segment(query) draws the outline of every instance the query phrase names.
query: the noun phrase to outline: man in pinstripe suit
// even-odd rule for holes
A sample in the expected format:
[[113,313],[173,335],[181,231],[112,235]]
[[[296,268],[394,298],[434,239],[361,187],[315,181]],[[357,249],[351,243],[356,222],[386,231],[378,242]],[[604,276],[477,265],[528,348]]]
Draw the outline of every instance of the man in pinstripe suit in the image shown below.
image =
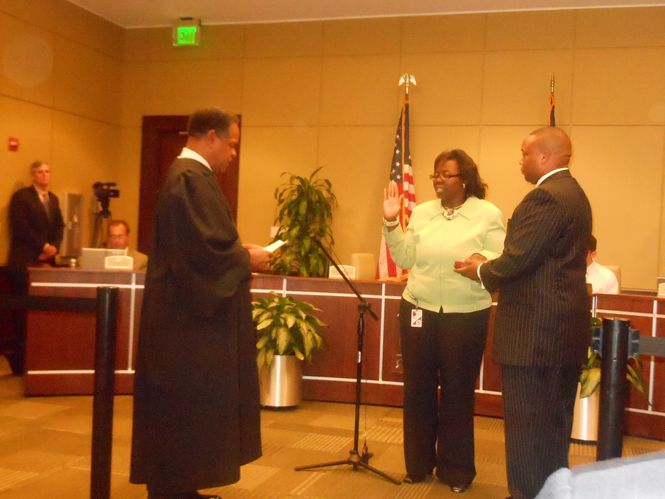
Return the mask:
[[585,280],[587,242],[591,233],[592,218],[590,204],[583,190],[567,169],[572,147],[569,138],[560,128],[543,128],[531,132],[523,141],[521,167],[525,179],[536,186],[516,208],[508,225],[503,253],[497,259],[487,262],[479,255],[471,255],[457,271],[468,277],[479,281],[490,291],[499,290],[492,358],[501,364],[505,422],[508,487],[513,498],[534,498],[550,473],[568,465],[568,449],[579,368],[585,357],[590,340],[589,306]]

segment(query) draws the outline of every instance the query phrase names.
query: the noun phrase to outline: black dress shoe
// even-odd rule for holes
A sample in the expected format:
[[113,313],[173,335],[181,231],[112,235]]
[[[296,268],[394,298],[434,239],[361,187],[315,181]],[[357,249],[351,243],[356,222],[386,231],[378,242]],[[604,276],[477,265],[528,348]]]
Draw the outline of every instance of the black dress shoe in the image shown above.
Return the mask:
[[221,499],[221,496],[217,495],[213,495],[201,494],[196,491],[184,493],[172,494],[163,495],[165,494],[153,494],[149,493],[148,499]]
[[450,489],[453,493],[461,493],[465,492],[470,485],[470,483],[465,483],[467,484],[451,484],[449,485]]
[[427,472],[421,474],[407,473],[402,481],[406,483],[416,483],[425,482],[427,475],[433,475],[434,471],[434,467]]
[[416,483],[424,482],[427,475],[423,474],[408,474],[404,477],[403,482],[411,484]]

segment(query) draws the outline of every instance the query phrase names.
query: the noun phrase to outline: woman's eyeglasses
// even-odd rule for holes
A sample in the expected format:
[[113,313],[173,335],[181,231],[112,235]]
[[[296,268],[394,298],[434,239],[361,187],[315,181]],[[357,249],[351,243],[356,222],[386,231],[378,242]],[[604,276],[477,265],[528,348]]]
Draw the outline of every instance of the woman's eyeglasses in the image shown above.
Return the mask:
[[440,179],[447,180],[452,178],[459,177],[462,175],[460,174],[452,174],[445,172],[447,173],[442,173],[430,174],[429,176],[430,180]]

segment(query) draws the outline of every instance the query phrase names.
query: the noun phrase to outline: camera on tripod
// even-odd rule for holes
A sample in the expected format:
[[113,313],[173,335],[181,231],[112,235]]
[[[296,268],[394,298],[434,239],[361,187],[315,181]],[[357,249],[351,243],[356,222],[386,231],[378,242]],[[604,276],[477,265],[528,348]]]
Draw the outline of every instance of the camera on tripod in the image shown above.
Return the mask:
[[95,212],[94,229],[91,242],[91,247],[96,248],[98,243],[105,240],[108,228],[108,222],[111,217],[110,206],[110,202],[111,198],[118,198],[120,194],[120,190],[115,188],[116,182],[95,182],[92,187],[98,204],[99,210]]
[[102,202],[103,200],[111,198],[115,198],[119,197],[120,193],[119,189],[112,188],[117,185],[115,182],[94,182],[93,187],[94,193],[98,201]]
[[95,182],[92,187],[93,187],[94,194],[101,207],[101,212],[103,216],[108,217],[109,215],[109,211],[110,199],[119,197],[120,193],[120,189],[114,188],[117,184],[114,182]]

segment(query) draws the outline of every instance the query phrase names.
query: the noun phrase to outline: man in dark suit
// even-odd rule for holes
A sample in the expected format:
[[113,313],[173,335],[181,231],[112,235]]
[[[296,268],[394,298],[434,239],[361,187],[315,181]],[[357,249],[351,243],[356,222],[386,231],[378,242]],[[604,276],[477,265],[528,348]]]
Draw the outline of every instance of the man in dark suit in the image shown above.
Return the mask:
[[47,163],[40,161],[35,161],[31,166],[32,185],[18,190],[12,196],[9,207],[10,245],[8,264],[9,268],[23,268],[30,264],[53,263],[63,237],[64,224],[57,196],[48,190],[50,180],[51,168]]
[[480,255],[471,255],[457,271],[467,277],[479,281],[490,291],[499,290],[492,358],[501,364],[504,406],[508,484],[512,498],[535,498],[549,474],[562,467],[567,467],[569,442],[579,369],[590,343],[589,304],[585,283],[586,255],[592,223],[590,204],[583,190],[567,169],[572,150],[569,136],[560,128],[542,128],[532,132],[523,140],[521,167],[525,179],[536,186],[516,208],[508,225],[503,253],[495,260],[484,262]]
[[[64,224],[57,196],[48,190],[50,179],[51,167],[43,161],[34,161],[31,166],[32,185],[16,191],[11,198],[9,211],[10,248],[8,258],[8,275],[13,292],[19,294],[27,294],[29,285],[27,267],[33,265],[54,264],[63,236]],[[16,335],[15,348],[7,357],[13,372],[20,375],[23,371],[25,332],[25,311],[17,311],[14,315],[14,324]]]

